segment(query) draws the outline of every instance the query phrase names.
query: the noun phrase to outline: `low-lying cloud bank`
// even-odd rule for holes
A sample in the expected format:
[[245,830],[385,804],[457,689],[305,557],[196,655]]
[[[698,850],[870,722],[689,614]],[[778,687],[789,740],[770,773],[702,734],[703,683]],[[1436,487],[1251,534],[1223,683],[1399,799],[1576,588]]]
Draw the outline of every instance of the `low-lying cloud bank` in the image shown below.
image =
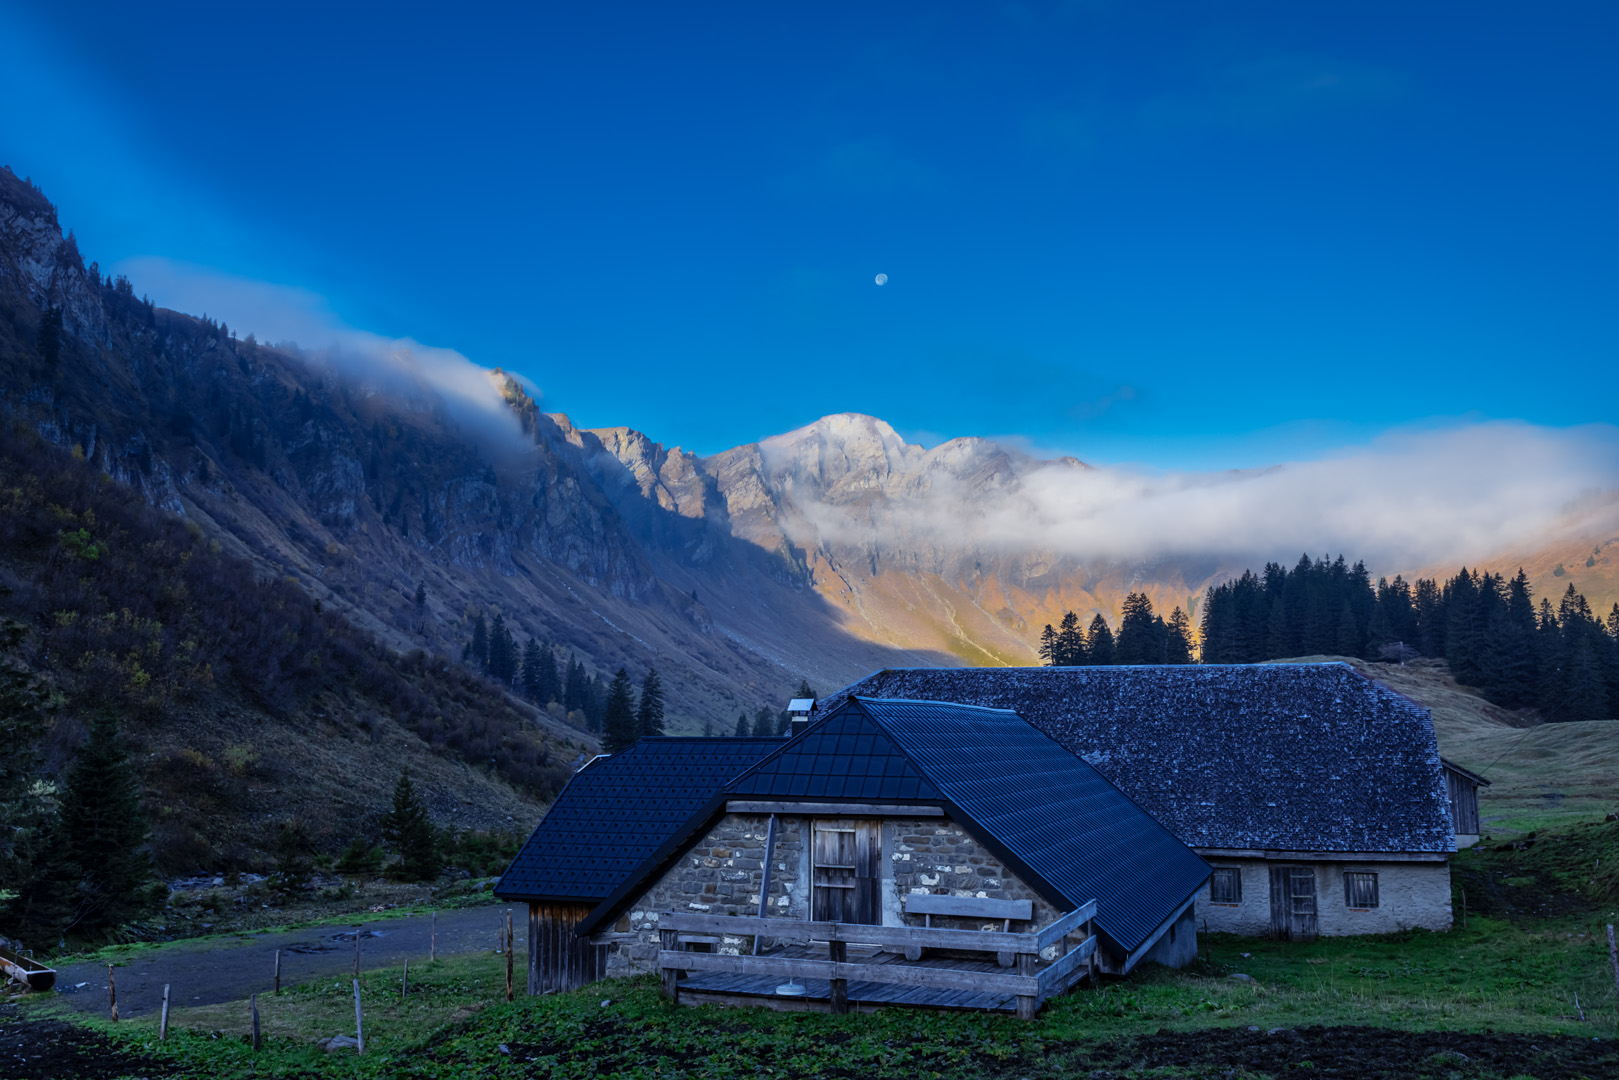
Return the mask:
[[352,379],[386,389],[425,387],[437,393],[458,423],[473,437],[520,435],[519,422],[494,389],[486,371],[455,350],[426,346],[407,338],[393,339],[347,326],[331,310],[324,298],[310,291],[243,278],[162,258],[144,257],[124,261],[116,269],[163,307],[222,320],[241,336],[250,334],[334,367]]
[[1023,459],[1013,483],[933,477],[923,486],[892,488],[881,506],[842,507],[795,496],[799,511],[824,542],[866,544],[906,536],[908,541],[1005,553],[1046,552],[1078,559],[1141,562],[1187,557],[1292,562],[1301,553],[1343,552],[1380,572],[1474,561],[1537,546],[1551,537],[1619,527],[1619,427],[1600,425],[1558,430],[1511,422],[1489,422],[1438,430],[1398,432],[1318,459],[1283,463],[1259,471],[1152,473],[1105,466],[1088,470]]

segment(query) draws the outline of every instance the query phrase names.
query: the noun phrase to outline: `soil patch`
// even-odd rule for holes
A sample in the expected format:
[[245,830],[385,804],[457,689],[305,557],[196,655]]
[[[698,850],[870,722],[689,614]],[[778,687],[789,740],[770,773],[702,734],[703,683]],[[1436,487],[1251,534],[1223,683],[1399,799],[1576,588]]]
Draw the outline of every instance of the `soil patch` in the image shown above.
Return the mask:
[[176,1070],[171,1063],[128,1051],[126,1045],[83,1027],[55,1020],[17,1021],[0,1018],[0,1075],[12,1080],[111,1080],[118,1077],[163,1077],[173,1075]]
[[1086,1066],[1100,1080],[1112,1070],[1179,1069],[1216,1076],[1238,1069],[1237,1075],[1330,1077],[1369,1080],[1405,1078],[1456,1078],[1532,1076],[1540,1080],[1568,1080],[1619,1075],[1619,1041],[1591,1037],[1439,1032],[1411,1032],[1369,1027],[1308,1027],[1297,1029],[1220,1028],[1186,1032],[1161,1031],[1155,1035],[1076,1049],[1071,1066]]

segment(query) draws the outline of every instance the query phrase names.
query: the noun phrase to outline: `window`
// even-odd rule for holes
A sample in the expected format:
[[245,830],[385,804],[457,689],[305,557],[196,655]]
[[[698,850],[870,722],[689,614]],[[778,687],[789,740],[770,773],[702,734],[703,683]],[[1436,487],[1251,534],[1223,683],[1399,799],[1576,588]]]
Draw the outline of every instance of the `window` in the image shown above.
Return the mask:
[[1241,882],[1240,871],[1235,868],[1216,868],[1213,872],[1210,884],[1211,902],[1219,904],[1239,904],[1241,899]]
[[1344,876],[1346,906],[1356,909],[1367,909],[1377,907],[1379,902],[1378,883],[1378,875],[1374,872],[1346,872]]

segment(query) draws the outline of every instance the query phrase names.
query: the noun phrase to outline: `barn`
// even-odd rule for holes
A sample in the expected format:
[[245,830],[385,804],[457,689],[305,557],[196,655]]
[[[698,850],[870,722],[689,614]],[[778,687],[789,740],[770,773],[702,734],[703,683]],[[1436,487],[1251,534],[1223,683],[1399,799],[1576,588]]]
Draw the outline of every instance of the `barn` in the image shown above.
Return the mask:
[[[744,741],[772,743],[770,752],[744,767],[734,754],[722,769],[734,774],[680,820],[659,819],[665,839],[647,852],[651,829],[634,830],[638,865],[616,859],[571,898],[572,950],[599,950],[586,968],[594,975],[659,970],[680,1001],[759,1002],[779,1007],[783,976],[804,975],[805,1001],[834,1009],[899,1004],[998,1009],[1031,1015],[1040,1002],[1099,970],[1121,974],[1148,960],[1179,966],[1196,956],[1195,898],[1208,879],[1209,866],[1090,767],[1010,711],[932,702],[848,698],[790,739]],[[551,811],[502,879],[496,895],[542,907],[567,890],[556,878],[541,889],[530,884],[571,865],[560,854],[606,838],[598,821],[625,813],[645,823],[644,792],[616,784],[612,802],[593,802],[589,816]],[[552,972],[567,954],[542,934],[531,937],[531,989],[565,982]],[[711,744],[744,740],[643,740],[648,762],[667,761],[671,742],[686,763],[701,761]],[[610,759],[595,766],[590,791],[614,775]],[[558,801],[574,800],[575,781]]]
[[918,669],[880,671],[825,700],[832,710],[850,696],[947,701],[1014,711],[1061,746],[1081,757],[1207,861],[1213,870],[1197,904],[1200,925],[1207,930],[1290,937],[1391,932],[1406,928],[1446,929],[1451,924],[1450,854],[1477,834],[1477,775],[1441,762],[1430,715],[1415,703],[1339,662],[1295,665]]

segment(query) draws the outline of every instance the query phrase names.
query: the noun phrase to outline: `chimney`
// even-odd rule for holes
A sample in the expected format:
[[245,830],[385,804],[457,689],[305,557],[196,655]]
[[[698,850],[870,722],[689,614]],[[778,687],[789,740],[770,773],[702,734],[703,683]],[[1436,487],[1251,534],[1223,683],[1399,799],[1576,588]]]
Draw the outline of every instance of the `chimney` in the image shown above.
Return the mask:
[[811,698],[791,699],[788,708],[790,719],[788,734],[789,738],[799,736],[808,729],[810,722],[810,715],[814,712],[816,705],[816,700]]

